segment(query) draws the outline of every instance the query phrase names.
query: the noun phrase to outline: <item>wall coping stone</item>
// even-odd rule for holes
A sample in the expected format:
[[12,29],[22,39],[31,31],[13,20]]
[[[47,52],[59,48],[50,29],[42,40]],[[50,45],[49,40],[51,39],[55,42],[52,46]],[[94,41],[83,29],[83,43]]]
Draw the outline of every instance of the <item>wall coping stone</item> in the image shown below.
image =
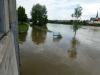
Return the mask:
[[0,41],[0,65],[2,63],[3,59],[3,58],[5,55],[6,49],[7,51],[7,46],[9,43],[8,35],[4,36],[3,35],[2,33],[0,36],[0,38],[2,34],[3,37]]

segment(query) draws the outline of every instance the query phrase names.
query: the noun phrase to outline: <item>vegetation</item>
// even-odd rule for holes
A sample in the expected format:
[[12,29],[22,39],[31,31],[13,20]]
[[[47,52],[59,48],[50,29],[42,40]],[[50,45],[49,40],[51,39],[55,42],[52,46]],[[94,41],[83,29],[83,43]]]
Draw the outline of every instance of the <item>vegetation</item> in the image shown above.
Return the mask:
[[77,6],[74,10],[74,12],[71,16],[76,19],[73,21],[73,30],[75,33],[74,38],[76,35],[77,30],[81,27],[80,20],[80,18],[82,14],[82,7],[81,6]]
[[28,20],[27,16],[25,12],[25,8],[21,6],[20,5],[17,11],[18,13],[18,17],[19,29],[19,33],[23,33],[27,32],[28,28],[28,23],[27,25]]
[[26,23],[20,23],[19,26],[19,33],[23,33],[27,32],[28,28],[28,24]]
[[19,23],[28,22],[28,20],[27,16],[25,12],[25,8],[21,6],[20,5],[17,11],[18,13],[18,21]]
[[[59,24],[68,24],[72,25],[74,21],[75,20],[48,20],[48,23],[52,23]],[[82,20],[84,21],[79,21],[79,24],[82,25],[88,25],[88,24],[87,20]]]
[[47,12],[46,7],[39,4],[37,4],[33,6],[31,14],[32,18],[32,21],[33,25],[40,25],[38,26],[46,25],[47,21],[48,21],[47,18]]

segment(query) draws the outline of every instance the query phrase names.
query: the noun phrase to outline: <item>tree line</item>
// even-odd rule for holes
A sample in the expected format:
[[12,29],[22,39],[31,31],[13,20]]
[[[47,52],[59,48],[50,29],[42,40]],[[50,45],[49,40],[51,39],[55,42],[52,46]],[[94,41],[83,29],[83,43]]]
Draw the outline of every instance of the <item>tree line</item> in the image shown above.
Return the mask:
[[[32,19],[31,17],[32,23],[32,25],[38,25],[43,26],[41,25],[46,25],[47,21],[48,23],[47,14],[47,10],[45,6],[43,5],[37,4],[32,7],[31,15]],[[17,11],[18,13],[18,22],[21,23],[25,22],[29,22],[29,20],[25,12],[25,8],[21,6],[20,5]]]

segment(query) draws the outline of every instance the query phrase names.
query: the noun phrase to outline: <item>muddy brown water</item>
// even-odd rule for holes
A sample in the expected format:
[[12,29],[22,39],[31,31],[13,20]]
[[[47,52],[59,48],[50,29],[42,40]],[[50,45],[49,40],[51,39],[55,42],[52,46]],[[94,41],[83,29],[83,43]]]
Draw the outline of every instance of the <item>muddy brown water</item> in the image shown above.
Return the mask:
[[67,25],[59,24],[60,25],[54,24],[47,24],[48,31],[49,30],[55,32],[61,32],[59,33],[63,36],[60,38],[54,37],[52,32],[43,31],[36,28],[33,28],[29,27],[29,29],[27,33],[21,34],[19,36],[20,44],[21,62],[21,75],[100,75],[100,27],[90,27],[92,26],[82,27],[82,28],[78,30],[76,37],[77,38],[73,38],[74,33],[73,33],[71,25]]

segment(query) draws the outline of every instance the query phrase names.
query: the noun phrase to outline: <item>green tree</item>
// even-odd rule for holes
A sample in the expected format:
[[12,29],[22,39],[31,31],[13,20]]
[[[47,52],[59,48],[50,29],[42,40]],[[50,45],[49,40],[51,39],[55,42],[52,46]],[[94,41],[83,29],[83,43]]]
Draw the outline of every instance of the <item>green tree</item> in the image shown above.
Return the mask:
[[77,6],[74,10],[74,12],[71,16],[76,19],[73,21],[73,30],[75,33],[74,38],[76,35],[77,30],[81,27],[81,24],[79,24],[81,15],[82,15],[82,9],[84,9],[80,6]]
[[46,24],[48,20],[47,19],[47,12],[46,7],[39,4],[37,4],[33,6],[31,14],[32,18],[32,21],[34,25],[45,25]]
[[17,11],[18,13],[18,21],[19,23],[28,22],[28,20],[27,16],[25,12],[25,8],[21,6],[20,5]]

